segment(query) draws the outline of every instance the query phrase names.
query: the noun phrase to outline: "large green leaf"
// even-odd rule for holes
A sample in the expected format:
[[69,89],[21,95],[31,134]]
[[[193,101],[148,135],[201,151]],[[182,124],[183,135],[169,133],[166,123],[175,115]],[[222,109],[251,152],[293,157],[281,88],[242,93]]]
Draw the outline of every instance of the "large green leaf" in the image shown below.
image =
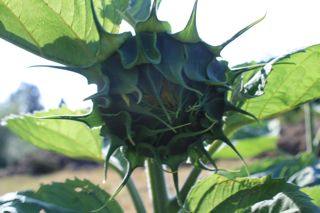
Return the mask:
[[[102,150],[102,138],[100,135],[100,128],[94,128],[90,129],[85,123],[71,120],[53,119],[45,119],[29,115],[25,115],[23,116],[14,116],[8,117],[5,121],[7,127],[13,132],[24,140],[31,143],[39,148],[59,153],[73,158],[88,159],[99,161],[103,161]],[[64,108],[60,110],[56,110],[45,113],[41,113],[35,114],[42,117],[50,115],[50,116],[57,115],[75,115],[79,113],[72,113]]]
[[[316,45],[305,49],[304,51],[299,51],[281,59],[275,64],[273,66],[272,71],[268,74],[266,85],[264,89],[264,94],[258,97],[246,100],[242,106],[242,109],[254,115],[259,119],[264,119],[273,117],[279,114],[290,110],[305,102],[311,101],[320,97],[320,45]],[[236,114],[229,115],[227,122],[227,127],[228,131],[234,130],[234,129],[243,125],[254,121],[254,120],[240,114]]]
[[64,64],[84,67],[96,63],[96,56],[99,50],[99,35],[93,18],[90,0],[79,1],[75,0],[66,1],[62,0],[0,0],[0,37],[1,37],[29,51],[41,56]]
[[[277,142],[278,138],[275,136],[260,136],[262,137],[250,138],[243,139],[237,140],[235,140],[234,145],[237,150],[241,153],[242,157],[247,158],[251,158],[268,151],[272,151],[276,150],[277,146]],[[224,146],[224,147],[213,154],[214,159],[238,159],[238,157],[234,152],[232,149],[227,146]]]
[[239,172],[230,173],[226,173],[223,175],[230,177],[243,177],[247,176],[247,169],[253,177],[262,177],[268,175],[272,176],[274,178],[282,178],[289,179],[293,175],[308,166],[313,165],[317,162],[316,157],[311,154],[305,153],[294,157],[292,156],[285,156],[266,158],[262,160],[257,161],[253,163],[247,167],[243,166]]
[[[319,208],[312,204],[309,198],[304,193],[300,192],[298,187],[294,185],[286,183],[285,179],[273,179],[270,177],[264,177],[259,179],[253,178],[241,178],[231,179],[218,175],[212,175],[197,183],[192,189],[188,195],[185,205],[185,208],[195,213],[200,212],[255,212],[251,207],[255,204],[262,201],[271,199],[280,192],[286,196],[289,201],[295,203],[295,209],[298,212],[319,212]],[[293,205],[289,205],[285,210],[292,210]]]
[[5,212],[12,213],[10,212],[29,213],[41,212],[52,213],[87,213],[96,210],[101,213],[119,213],[123,212],[118,203],[114,200],[110,201],[106,204],[106,203],[110,197],[106,192],[87,180],[82,180],[77,179],[73,180],[68,180],[64,183],[53,183],[50,185],[42,185],[37,192],[28,191],[26,192],[10,193],[0,197],[0,212]]
[[300,190],[302,191],[308,195],[308,196],[312,198],[312,201],[315,205],[320,206],[320,186],[318,185],[319,186],[309,187],[305,187]]
[[[287,194],[280,192],[270,199],[259,202],[254,204],[251,208],[248,208],[243,212],[261,213],[262,212],[274,213],[285,212],[318,212],[319,210],[320,209],[313,205],[308,207],[308,203],[310,203],[310,198],[306,196],[299,192],[295,193],[295,192]],[[221,206],[220,209],[229,209],[225,207],[227,206]],[[239,210],[241,211],[236,211],[238,212],[242,212],[244,211]]]

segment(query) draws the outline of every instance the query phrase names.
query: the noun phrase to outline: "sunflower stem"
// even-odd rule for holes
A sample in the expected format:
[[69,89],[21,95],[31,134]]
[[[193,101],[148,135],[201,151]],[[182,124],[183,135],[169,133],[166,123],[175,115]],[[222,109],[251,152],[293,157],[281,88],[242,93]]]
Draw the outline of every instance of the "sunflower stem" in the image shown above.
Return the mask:
[[[180,191],[180,194],[182,202],[184,203],[189,192],[192,187],[193,187],[201,173],[202,169],[198,168],[193,168],[189,174],[183,186]],[[223,142],[219,140],[220,141],[215,141],[209,148],[208,153],[211,155],[218,150],[218,149],[223,143]],[[173,200],[172,198],[169,205],[171,210],[176,210],[177,212],[180,208],[177,203],[177,199],[176,196]]]
[[146,211],[143,202],[139,193],[132,180],[133,179],[129,179],[126,185],[131,197],[137,213],[146,213]]
[[169,199],[168,198],[167,186],[165,178],[164,173],[159,164],[153,161],[155,160],[149,158],[146,162],[146,169],[148,181],[149,194],[150,193],[153,204],[153,212],[156,213],[162,213],[166,212]]
[[203,169],[197,168],[193,168],[190,173],[182,188],[180,193],[181,195],[181,200],[184,202],[186,198],[188,193],[197,180],[202,170]]

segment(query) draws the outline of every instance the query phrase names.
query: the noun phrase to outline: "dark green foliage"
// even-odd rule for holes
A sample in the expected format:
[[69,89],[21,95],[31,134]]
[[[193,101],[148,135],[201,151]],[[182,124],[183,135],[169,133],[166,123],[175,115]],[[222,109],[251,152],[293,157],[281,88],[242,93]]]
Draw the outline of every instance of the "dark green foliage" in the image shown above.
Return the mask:
[[76,179],[74,180],[68,180],[64,183],[54,183],[50,185],[42,185],[38,191],[36,192],[29,191],[16,193],[10,193],[0,197],[0,211],[10,213],[18,212],[21,213],[30,213],[41,212],[43,211],[47,213],[86,213],[90,212],[111,213],[121,213],[122,209],[116,201],[105,202],[111,197],[106,192],[87,180],[82,180]]

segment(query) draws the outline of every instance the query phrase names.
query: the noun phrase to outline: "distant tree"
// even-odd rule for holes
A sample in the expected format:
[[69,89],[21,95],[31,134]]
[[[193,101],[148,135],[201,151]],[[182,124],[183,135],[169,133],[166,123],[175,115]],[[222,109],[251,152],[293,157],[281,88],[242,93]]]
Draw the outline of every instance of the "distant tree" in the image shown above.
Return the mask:
[[18,112],[21,113],[31,113],[38,110],[42,110],[44,108],[43,107],[40,102],[40,93],[37,87],[33,85],[25,83],[22,83],[16,92],[13,93],[9,98],[9,102],[12,103],[18,107]]
[[66,106],[66,104],[63,98],[60,100],[59,106],[58,104],[59,108]]

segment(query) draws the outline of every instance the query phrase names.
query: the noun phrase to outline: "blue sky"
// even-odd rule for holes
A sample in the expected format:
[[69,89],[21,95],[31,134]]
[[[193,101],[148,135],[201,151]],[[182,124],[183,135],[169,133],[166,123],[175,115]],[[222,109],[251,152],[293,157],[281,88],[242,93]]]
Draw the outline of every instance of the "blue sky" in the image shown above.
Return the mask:
[[[248,61],[257,60],[261,60],[275,56],[281,55],[294,50],[315,44],[320,43],[320,15],[319,11],[320,5],[320,0],[283,0],[279,1],[273,0],[199,0],[197,24],[201,38],[210,44],[217,45],[221,43],[230,37],[239,30],[255,20],[261,17],[267,12],[266,18],[259,24],[231,44],[222,52],[222,56],[229,61],[231,66]],[[29,66],[43,64],[54,64],[14,46],[0,39],[0,54],[1,62],[0,71],[1,75],[0,80],[0,102],[5,101],[9,94],[15,91],[21,82],[26,82],[34,84],[38,86],[40,90],[42,98],[42,102],[46,108],[56,108],[61,98],[64,98],[68,106],[73,109],[82,108],[90,106],[90,102],[83,102],[82,100],[95,92],[95,85],[87,85],[85,78],[68,72],[57,70],[41,68],[28,68]],[[159,18],[170,21],[173,26],[173,31],[177,31],[182,30],[187,21],[190,12],[192,8],[193,0],[162,0],[162,5],[159,12]],[[128,28],[124,25],[124,30]]]

